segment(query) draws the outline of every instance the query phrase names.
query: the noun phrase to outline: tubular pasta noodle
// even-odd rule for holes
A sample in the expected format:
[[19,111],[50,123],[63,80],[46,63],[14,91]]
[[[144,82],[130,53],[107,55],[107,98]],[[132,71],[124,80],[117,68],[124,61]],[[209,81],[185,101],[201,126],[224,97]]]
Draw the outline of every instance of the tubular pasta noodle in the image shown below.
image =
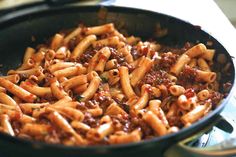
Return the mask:
[[195,58],[191,59],[188,65],[189,66],[193,68],[197,66],[197,60],[198,59]]
[[66,119],[63,118],[58,112],[54,111],[55,112],[50,113],[50,115],[48,116],[51,121],[61,129],[68,133],[72,134],[75,137],[77,145],[78,144],[85,144],[86,141],[78,134],[76,132],[66,120]]
[[64,38],[61,34],[56,34],[52,40],[50,47],[51,49],[56,50],[60,47]]
[[211,71],[211,70],[208,64],[204,59],[200,58],[197,60],[198,66],[199,66],[201,70],[206,71]]
[[113,85],[119,82],[120,78],[119,74],[119,70],[118,69],[115,69],[108,71],[108,83],[111,85]]
[[112,123],[110,122],[111,123],[106,123],[101,125],[97,128],[93,128],[88,131],[86,135],[86,137],[90,139],[95,141],[99,141],[103,139],[106,136],[112,133],[114,129]]
[[199,92],[197,94],[198,99],[202,101],[208,99],[210,95],[209,91],[207,89],[203,89],[205,90],[202,90]]
[[149,101],[149,103],[148,110],[152,111],[156,116],[158,116],[162,122],[166,127],[169,127],[168,121],[164,112],[161,108],[160,105],[161,105],[161,101],[159,100],[153,100]]
[[15,100],[5,93],[1,92],[0,93],[0,102],[4,104],[16,107],[18,107],[18,105]]
[[70,50],[67,50],[67,48],[63,46],[61,47],[57,50],[55,54],[55,58],[60,59],[65,59],[67,56],[67,52]]
[[215,50],[213,49],[207,49],[204,54],[201,55],[202,58],[209,61],[212,61],[215,53]]
[[117,68],[118,63],[116,59],[113,59],[109,60],[107,63],[106,61],[105,70],[109,70]]
[[97,107],[93,109],[87,109],[86,112],[90,113],[93,117],[97,117],[102,115],[103,114],[103,110],[99,107]]
[[177,105],[178,103],[179,107],[185,110],[189,110],[193,108],[195,106],[196,106],[197,101],[197,97],[196,96],[189,98],[188,98],[184,95],[180,95],[177,100]]
[[6,93],[6,89],[0,86],[0,92]]
[[106,46],[117,46],[119,43],[119,38],[116,36],[112,36],[114,37],[111,37],[103,39],[93,42],[93,47]]
[[43,69],[42,68],[41,66],[38,67],[26,70],[12,70],[8,71],[7,75],[12,75],[16,74],[23,75],[27,77],[31,76],[29,75],[33,75],[37,76],[41,74]]
[[8,115],[4,114],[0,116],[1,121],[1,125],[3,129],[4,132],[12,136],[15,136],[15,134],[12,127],[10,123],[10,119]]
[[204,44],[200,43],[199,44],[194,46],[185,52],[185,54],[189,56],[191,58],[192,58],[202,55],[206,52],[206,46]]
[[38,124],[29,123],[25,124],[21,130],[21,133],[30,134],[28,135],[35,136],[44,136],[48,135],[49,132],[51,128],[51,126],[46,124]]
[[21,82],[20,87],[22,87],[24,89],[37,96],[42,97],[49,95],[50,95],[52,94],[51,89],[50,87],[40,87],[36,85],[29,82],[30,81],[24,81],[26,82]]
[[109,143],[112,144],[122,144],[134,142],[137,142],[141,140],[141,136],[142,134],[140,130],[137,129],[133,131],[132,132],[127,134],[128,133],[118,134],[117,136],[117,134],[109,136]]
[[149,96],[149,91],[151,87],[149,86],[151,85],[145,84],[142,86],[141,96],[138,100],[132,107],[134,110],[138,110],[142,109],[147,105]]
[[126,39],[123,34],[122,34],[117,30],[115,29],[112,34],[113,35],[119,37],[120,41],[126,42]]
[[22,114],[21,119],[20,117],[19,122],[23,124],[30,123],[35,123],[36,121],[36,119],[32,117],[25,114]]
[[152,127],[156,134],[160,136],[163,135],[167,134],[167,129],[166,127],[162,122],[153,112],[149,111],[148,112],[144,114],[143,119]]
[[141,39],[142,38],[131,36],[126,38],[126,42],[130,45],[134,45],[140,41]]
[[1,77],[8,80],[15,84],[17,84],[20,80],[20,76],[17,74],[12,74],[14,75],[3,76]]
[[41,51],[40,51],[36,53],[31,57],[35,62],[35,67],[39,66],[39,64],[40,66],[45,57],[45,52]]
[[0,103],[0,115],[5,114],[7,114],[10,118],[11,120],[15,120],[19,119],[22,115],[22,112],[19,110],[20,109],[14,106],[11,106],[3,104]]
[[80,76],[76,76],[71,78],[67,80],[60,84],[64,87],[65,91],[66,91],[70,89],[80,85],[88,83],[87,82],[87,76],[85,75],[78,75]]
[[90,27],[86,28],[85,33],[87,35],[92,35],[90,34],[99,35],[112,32],[116,30],[115,29],[113,23],[111,23],[107,24],[98,26]]
[[69,41],[75,37],[79,35],[80,35],[80,34],[82,30],[82,29],[83,28],[79,27],[77,28],[71,32],[71,33],[66,36],[65,37],[63,41],[64,45],[68,45]]
[[97,37],[94,35],[90,35],[86,37],[81,41],[79,43],[74,49],[71,55],[71,58],[74,59],[75,59],[81,56],[88,47],[95,41],[96,41]]
[[170,86],[169,90],[172,95],[177,96],[178,96],[184,93],[185,91],[184,87],[177,85],[174,85]]
[[109,106],[106,110],[105,115],[116,115],[120,114],[123,115],[127,115],[127,113],[114,102],[113,103],[109,105]]
[[30,59],[32,57],[35,52],[36,52],[34,48],[30,47],[27,47],[25,51],[25,53],[23,59],[23,63],[27,62],[29,58]]
[[99,51],[100,53],[98,57],[98,63],[95,68],[95,71],[102,72],[104,71],[105,65],[111,54],[111,53],[108,47],[105,47],[103,48]]
[[58,70],[64,69],[65,68],[72,67],[76,65],[76,63],[72,62],[58,62],[58,63],[51,65],[48,69],[49,71],[53,73],[54,72]]
[[136,96],[136,95],[133,90],[131,86],[129,77],[128,68],[124,66],[121,66],[120,68],[119,66],[120,80],[122,88],[123,91],[127,98],[130,98]]
[[45,55],[45,59],[46,61],[50,61],[54,59],[56,54],[54,50],[48,50]]
[[178,59],[176,63],[170,68],[170,72],[178,76],[178,75],[182,70],[184,66],[185,65],[189,63],[191,59],[190,58],[188,55],[184,54],[182,54]]
[[71,126],[75,129],[86,131],[88,131],[92,128],[88,125],[87,125],[84,123],[77,121],[72,121],[71,124]]
[[86,68],[84,67],[80,64],[77,65],[73,67],[69,67],[64,69],[58,70],[54,72],[53,71],[53,75],[57,77],[58,78],[63,77],[67,77],[74,76],[80,74],[84,74],[86,72]]
[[54,109],[55,110],[59,113],[65,116],[66,117],[70,118],[70,119],[79,121],[83,121],[84,117],[84,114],[80,111],[76,109],[66,106],[62,106],[56,105],[58,106],[51,106],[50,108]]
[[53,95],[58,99],[62,99],[67,96],[69,95],[64,91],[62,87],[56,79],[54,78],[52,81],[51,86],[50,87]]
[[26,70],[31,68],[35,66],[35,61],[32,59],[30,58],[22,64],[17,70]]
[[80,94],[84,92],[88,87],[89,83],[85,83],[85,84],[80,85],[74,88],[73,90],[76,94]]
[[5,79],[1,78],[0,79],[0,86],[1,86],[5,88],[10,92],[15,95],[27,102],[34,102],[37,97],[35,97],[37,96],[25,90],[19,86],[14,84],[11,82]]
[[190,123],[191,124],[196,121],[203,116],[204,116],[204,115],[209,107],[210,109],[211,107],[211,105],[210,105],[207,103],[203,105],[200,105],[196,107],[192,110],[187,113],[181,117],[182,122],[185,124],[185,125]]
[[119,49],[118,48],[118,52],[122,54],[125,58],[128,63],[132,63],[134,60],[132,55],[131,54],[131,46],[125,45],[125,46]]
[[87,89],[83,92],[81,96],[82,96],[81,102],[82,101],[86,101],[92,98],[95,93],[97,90],[99,86],[101,79],[98,77],[94,77],[91,81]]
[[151,68],[151,67],[153,64],[152,60],[148,59],[150,58],[145,58],[138,68],[136,68],[130,75],[130,79],[131,77],[130,81],[132,86],[136,86],[136,85],[144,76]]
[[48,103],[23,103],[19,104],[19,105],[21,109],[24,114],[32,114],[33,112],[33,110],[42,108],[43,107],[47,106],[50,104]]
[[196,70],[197,75],[196,78],[200,80],[205,82],[210,83],[214,82],[216,79],[216,73],[215,72],[211,72],[199,70]]

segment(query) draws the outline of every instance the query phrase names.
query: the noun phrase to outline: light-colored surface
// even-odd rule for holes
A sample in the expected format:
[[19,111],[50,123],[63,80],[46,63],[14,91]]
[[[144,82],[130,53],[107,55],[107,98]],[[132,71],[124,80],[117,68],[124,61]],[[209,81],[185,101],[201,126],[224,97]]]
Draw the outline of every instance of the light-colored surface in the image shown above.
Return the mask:
[[7,8],[20,5],[25,4],[31,3],[34,2],[43,1],[41,0],[0,0],[0,8]]
[[234,25],[236,28],[236,7],[235,9],[236,5],[236,0],[215,0],[215,1],[219,6],[224,13]]
[[163,13],[186,20],[195,25],[201,26],[202,29],[205,30],[214,36],[217,40],[221,42],[230,53],[235,56],[236,54],[236,31],[233,26],[228,19],[213,0],[197,0],[199,1],[193,0],[147,0],[143,1],[131,0],[119,0],[112,3],[115,5],[132,7],[146,9],[155,11]]

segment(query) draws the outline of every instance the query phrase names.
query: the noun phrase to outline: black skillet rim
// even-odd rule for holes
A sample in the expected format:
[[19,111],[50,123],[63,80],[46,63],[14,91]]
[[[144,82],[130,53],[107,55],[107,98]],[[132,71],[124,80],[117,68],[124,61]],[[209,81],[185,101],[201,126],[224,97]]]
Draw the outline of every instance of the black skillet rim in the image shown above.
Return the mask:
[[[84,146],[65,146],[61,144],[50,144],[43,142],[22,139],[10,136],[6,134],[0,133],[0,138],[4,140],[8,140],[14,143],[16,142],[24,144],[27,144],[39,146],[38,148],[42,148],[47,147],[55,148],[73,151],[80,151],[78,150],[85,151],[97,150],[99,149],[112,151],[121,149],[122,148],[127,148],[138,147],[142,146],[146,144],[160,142],[169,138],[174,138],[175,142],[180,141],[173,137],[178,137],[182,134],[186,134],[186,138],[196,133],[199,129],[204,128],[199,126],[207,125],[211,124],[216,118],[215,117],[221,112],[232,95],[234,88],[232,88],[228,96],[210,113],[206,116],[189,127],[182,129],[176,133],[170,134],[163,136],[141,141],[136,143],[121,144],[113,145],[106,145]],[[142,9],[132,8],[127,7],[109,6],[66,6],[68,7],[49,8],[45,8],[39,11],[33,11],[32,13],[20,14],[16,14],[12,16],[5,18],[0,17],[0,29],[3,29],[10,25],[17,24],[19,22],[24,21],[32,17],[45,17],[49,14],[65,13],[72,12],[90,12],[88,11],[96,12],[102,7],[108,8],[108,12],[112,12],[135,13],[139,13],[149,15],[155,17],[156,15],[160,16],[164,16],[170,19],[177,21],[194,28],[194,25],[190,24],[190,23],[175,17],[161,13]],[[205,34],[208,35],[211,39],[217,41],[222,48],[228,53],[225,48],[221,45],[219,41],[217,40],[204,30],[200,30]],[[233,72],[233,82],[233,86],[235,82],[235,72]],[[231,58],[231,62],[233,66],[233,62]],[[234,65],[233,68],[234,71],[235,69]],[[182,140],[184,138],[182,137],[180,140]],[[197,130],[193,130],[197,128]]]

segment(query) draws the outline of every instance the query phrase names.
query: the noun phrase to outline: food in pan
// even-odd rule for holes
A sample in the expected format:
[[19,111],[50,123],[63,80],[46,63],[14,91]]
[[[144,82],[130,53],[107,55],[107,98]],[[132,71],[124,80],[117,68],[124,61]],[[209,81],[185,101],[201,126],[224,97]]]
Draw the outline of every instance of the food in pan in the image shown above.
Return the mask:
[[130,36],[126,37],[117,30],[112,23],[99,26],[89,27],[81,25],[74,30],[55,34],[47,43],[39,45],[35,48],[28,47],[23,58],[23,62],[17,69],[8,71],[7,76],[0,76],[0,131],[21,138],[59,144],[84,146],[89,145],[101,145],[130,143],[178,132],[181,128],[190,126],[213,110],[224,97],[225,93],[219,93],[219,76],[212,68],[214,64],[213,58],[215,53],[215,49],[208,49],[203,43],[193,44],[188,43],[182,48],[167,47],[154,41],[141,41],[139,37]]

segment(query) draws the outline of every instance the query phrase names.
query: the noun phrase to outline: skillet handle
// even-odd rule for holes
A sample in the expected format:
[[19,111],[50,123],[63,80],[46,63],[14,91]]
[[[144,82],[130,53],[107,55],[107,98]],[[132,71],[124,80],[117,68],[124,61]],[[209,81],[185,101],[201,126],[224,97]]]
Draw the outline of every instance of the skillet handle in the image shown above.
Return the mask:
[[204,148],[198,148],[189,146],[186,144],[196,139],[197,139],[201,136],[211,128],[221,122],[222,120],[225,121],[225,120],[223,117],[219,116],[215,123],[206,128],[194,135],[182,141],[181,141],[173,146],[170,147],[164,154],[164,156],[169,157],[173,156],[174,153],[175,157],[185,157],[189,156],[200,157],[210,157],[231,156],[236,155],[236,136],[231,138],[212,146],[208,146]]

